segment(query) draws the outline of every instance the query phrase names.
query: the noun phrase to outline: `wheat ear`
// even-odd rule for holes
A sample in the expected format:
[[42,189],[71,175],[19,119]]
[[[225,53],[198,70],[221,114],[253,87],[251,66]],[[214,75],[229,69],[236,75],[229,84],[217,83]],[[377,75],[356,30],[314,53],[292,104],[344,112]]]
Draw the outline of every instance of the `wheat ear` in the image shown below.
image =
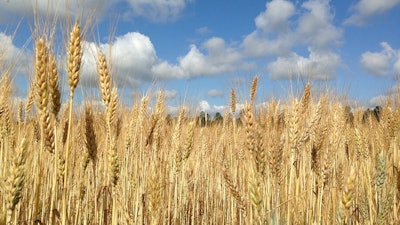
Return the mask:
[[57,65],[54,54],[53,53],[49,53],[48,70],[48,81],[49,87],[48,92],[49,90],[50,106],[50,110],[52,114],[56,117],[57,117],[61,107],[61,95],[58,82],[58,76]]
[[79,81],[82,54],[81,41],[81,34],[80,25],[76,22],[70,34],[70,37],[67,50],[67,65],[68,83],[70,87],[70,94],[73,95],[75,89]]
[[10,169],[10,174],[7,180],[7,184],[6,188],[7,192],[6,198],[7,208],[7,217],[6,222],[11,224],[11,221],[15,207],[19,202],[22,197],[22,190],[24,186],[25,182],[25,178],[26,172],[25,164],[27,151],[27,143],[25,137],[21,142],[21,143],[17,150],[17,153],[15,157],[11,168]]

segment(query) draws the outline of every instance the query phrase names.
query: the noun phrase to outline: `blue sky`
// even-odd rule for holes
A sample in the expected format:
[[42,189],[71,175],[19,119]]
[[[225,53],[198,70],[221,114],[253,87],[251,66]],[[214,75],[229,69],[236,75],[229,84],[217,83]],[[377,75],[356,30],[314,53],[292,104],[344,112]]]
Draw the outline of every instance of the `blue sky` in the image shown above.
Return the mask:
[[[25,96],[28,78],[27,72],[32,64],[31,26],[34,22],[32,9],[36,7],[37,17],[56,17],[65,22],[69,11],[73,18],[82,18],[87,22],[87,15],[91,15],[93,31],[86,36],[83,70],[78,92],[98,95],[95,89],[97,82],[94,52],[96,48],[110,55],[109,59],[113,66],[113,79],[119,86],[123,101],[129,104],[133,92],[150,93],[162,88],[169,100],[168,104],[173,107],[187,101],[194,108],[211,112],[220,111],[229,103],[229,93],[232,86],[239,94],[239,102],[245,100],[251,80],[254,75],[260,75],[258,94],[260,102],[272,97],[285,99],[291,92],[291,87],[297,88],[310,78],[314,87],[318,89],[328,89],[340,96],[345,96],[368,106],[373,106],[386,97],[391,96],[397,91],[397,78],[400,73],[400,0],[378,0],[331,1],[323,0],[296,1],[276,0],[269,1],[221,0],[216,1],[206,0],[69,0],[68,11],[64,1],[50,1],[2,0],[0,11],[0,51],[7,52],[6,60],[15,64],[13,72],[17,87],[17,96]],[[58,54],[60,65],[65,54],[60,45]]]

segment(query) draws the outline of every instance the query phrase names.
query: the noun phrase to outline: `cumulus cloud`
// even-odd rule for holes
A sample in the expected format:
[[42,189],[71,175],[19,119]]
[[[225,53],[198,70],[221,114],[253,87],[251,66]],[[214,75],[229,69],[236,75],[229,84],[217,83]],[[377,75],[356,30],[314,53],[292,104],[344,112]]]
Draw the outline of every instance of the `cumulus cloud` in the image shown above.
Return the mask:
[[153,73],[158,77],[163,78],[188,78],[206,76],[211,76],[223,73],[231,73],[238,70],[249,69],[254,67],[254,64],[243,62],[243,55],[236,49],[226,45],[225,41],[221,38],[213,37],[204,42],[202,46],[205,51],[205,53],[200,50],[196,45],[191,45],[189,52],[185,55],[178,58],[178,64],[171,64],[165,61],[160,62],[152,68]]
[[266,10],[257,16],[255,20],[256,30],[248,35],[246,37],[243,42],[244,51],[249,55],[255,57],[262,57],[268,55],[279,55],[288,53],[294,42],[292,32],[290,29],[290,23],[289,19],[295,14],[295,6],[290,1],[284,0],[275,0],[266,3]]
[[[244,52],[253,57],[277,57],[277,59],[266,66],[270,77],[273,79],[290,79],[297,75],[312,75],[311,79],[329,79],[334,77],[336,69],[341,63],[340,56],[334,52],[334,47],[339,45],[343,34],[342,30],[333,24],[333,14],[328,0],[311,0],[304,2],[301,6],[301,10],[296,10],[295,6],[290,1],[284,0],[274,0],[266,4],[266,10],[257,17],[255,21],[256,25],[256,30],[246,36],[243,42]],[[310,55],[304,56],[294,51],[295,48],[307,48]],[[294,17],[295,13],[300,16]]]
[[176,97],[177,93],[178,92],[174,89],[172,90],[163,90],[163,94],[166,99],[172,99]]
[[396,99],[399,99],[400,95],[400,83],[398,83],[394,85],[387,90],[383,94],[372,97],[369,101],[368,104],[369,107],[374,107],[380,105],[382,106],[385,105],[385,104],[388,99],[392,99],[392,101],[396,102]]
[[337,54],[330,52],[318,52],[310,51],[309,57],[304,57],[294,53],[289,56],[284,57],[280,57],[275,61],[270,63],[267,68],[271,79],[290,79],[295,78],[298,76],[310,77],[314,79],[321,80],[330,79],[334,77],[337,66],[340,64],[340,58]]
[[17,73],[26,73],[26,72],[32,64],[32,57],[33,57],[31,52],[25,49],[17,47],[13,43],[12,37],[4,33],[0,32],[0,63],[2,69],[11,70]]
[[197,29],[196,28],[196,33],[202,35],[209,34],[213,32],[206,26],[202,27],[201,27]]
[[82,79],[85,84],[92,84],[97,81],[96,68],[96,55],[99,50],[107,56],[112,70],[113,79],[119,84],[127,86],[135,86],[143,82],[148,81],[174,79],[185,79],[203,76],[211,76],[223,73],[230,73],[240,69],[251,68],[252,65],[242,62],[242,56],[236,49],[226,45],[223,39],[214,37],[204,42],[202,46],[203,52],[195,45],[191,45],[190,49],[186,55],[177,58],[178,64],[173,64],[159,58],[149,37],[137,32],[131,32],[124,35],[116,37],[112,44],[101,44],[97,48],[95,43],[85,43],[85,47],[83,61],[83,68]]
[[64,18],[67,16],[78,17],[101,17],[110,13],[110,9],[117,7],[121,8],[121,5],[126,5],[122,16],[126,18],[138,17],[142,17],[154,22],[162,22],[173,21],[178,19],[188,3],[194,0],[87,0],[83,1],[79,0],[56,0],[58,1],[42,0],[29,1],[23,0],[11,0],[3,3],[0,9],[0,22],[9,23],[12,18],[17,22],[19,21],[21,16],[30,17],[34,15],[34,12],[40,16]]
[[368,105],[370,107],[380,106],[384,105],[387,100],[390,97],[386,95],[379,95],[374,97],[369,100]]
[[255,20],[256,27],[263,31],[264,33],[268,33],[272,31],[275,32],[282,32],[286,31],[289,27],[288,19],[295,13],[295,9],[294,5],[290,1],[282,0],[275,0],[266,3],[266,10],[257,16]]
[[198,104],[197,110],[200,111],[202,111],[212,115],[218,112],[222,113],[226,107],[227,106],[219,105],[213,105],[211,106],[208,101],[205,100],[201,100]]
[[85,43],[83,62],[82,82],[87,85],[97,81],[96,63],[97,59],[96,54],[100,51],[105,54],[109,64],[112,75],[114,81],[121,85],[130,86],[134,86],[144,81],[150,81],[154,78],[151,73],[151,69],[157,62],[157,56],[153,45],[148,37],[137,32],[132,32],[116,38],[112,45],[108,44],[102,44],[98,47],[93,43]]
[[209,108],[211,108],[209,103],[205,100],[203,100],[199,102],[198,107],[201,111],[207,111],[211,109]]
[[212,97],[220,97],[224,95],[223,91],[215,89],[212,89],[207,92],[207,96]]
[[391,47],[388,43],[384,42],[380,44],[382,48],[381,52],[373,52],[367,51],[361,55],[360,63],[363,68],[369,73],[375,75],[381,76],[385,76],[389,74],[400,74],[400,50],[396,50]]
[[307,11],[299,18],[298,25],[295,36],[296,35],[299,42],[302,42],[315,49],[320,50],[327,50],[334,45],[339,43],[339,41],[342,36],[342,30],[339,28],[333,25],[333,19],[334,17],[330,10],[329,1],[323,0],[311,0],[306,2],[301,6]]
[[30,17],[34,15],[34,11],[38,16],[54,17],[63,18],[67,16],[80,17],[84,15],[86,16],[103,15],[105,10],[108,9],[112,5],[121,0],[87,0],[83,1],[79,0],[59,1],[39,0],[32,1],[19,0],[12,0],[2,3],[0,10],[0,23],[8,23],[13,20],[18,22],[21,16],[26,17],[26,16]]
[[350,25],[365,25],[367,21],[371,18],[376,15],[381,14],[395,7],[400,4],[400,0],[378,0],[380,1],[374,0],[360,0],[357,4],[352,7],[353,14],[347,19],[345,20],[345,24]]
[[143,17],[155,22],[161,22],[172,21],[178,19],[181,13],[186,6],[192,0],[127,0],[131,7],[131,12],[134,16],[138,16]]

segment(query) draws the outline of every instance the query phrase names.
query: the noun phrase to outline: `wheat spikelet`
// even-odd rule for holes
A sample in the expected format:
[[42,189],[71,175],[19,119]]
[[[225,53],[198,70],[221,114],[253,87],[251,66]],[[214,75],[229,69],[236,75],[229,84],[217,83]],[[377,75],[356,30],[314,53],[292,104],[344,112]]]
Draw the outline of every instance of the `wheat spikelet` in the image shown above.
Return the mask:
[[355,137],[357,149],[356,154],[357,152],[357,157],[360,158],[367,159],[368,157],[368,153],[364,136],[361,129],[355,128]]
[[22,123],[24,119],[23,118],[23,103],[21,99],[19,99],[17,105],[17,121],[18,123]]
[[50,115],[48,110],[46,109],[48,108],[44,108],[44,109],[42,112],[41,121],[42,123],[44,143],[47,150],[51,153],[53,153],[55,149],[55,142],[54,137],[53,128]]
[[61,138],[61,141],[63,145],[65,145],[67,140],[68,132],[69,116],[68,118],[69,106],[68,104],[64,109],[60,120],[61,130],[60,134]]
[[12,128],[11,123],[10,112],[10,108],[8,100],[6,99],[1,98],[0,101],[0,115],[1,129],[2,137],[8,136],[10,133]]
[[144,122],[148,115],[147,114],[149,99],[147,96],[144,96],[141,101],[140,112],[139,110],[138,119],[138,123],[137,132],[140,132],[144,130]]
[[291,152],[292,151],[296,153],[299,147],[298,143],[299,141],[299,104],[297,100],[295,100],[293,104],[293,110],[291,113],[289,120],[289,140]]
[[61,182],[60,186],[61,184],[61,187],[64,181],[65,171],[65,158],[64,158],[62,153],[64,153],[60,151],[60,152],[58,155],[57,163],[58,161],[57,168],[57,172],[58,178]]
[[112,90],[110,97],[110,101],[106,108],[107,112],[107,119],[112,127],[115,125],[116,119],[116,114],[118,102],[118,90],[115,86]]
[[180,143],[181,129],[185,113],[185,111],[183,107],[182,107],[179,112],[177,123],[175,125],[174,130],[172,136],[172,146],[174,150],[175,156],[175,171],[176,173],[180,171],[181,168],[182,158],[183,160],[182,151],[180,148]]
[[153,142],[152,147],[154,151],[155,151],[161,148],[160,147],[162,139],[161,134],[164,122],[165,122],[164,113],[165,109],[165,105],[163,92],[160,91],[158,94],[155,111],[156,123],[153,132]]
[[342,203],[346,210],[349,211],[353,204],[353,203],[355,196],[355,170],[353,166],[350,171],[350,173],[346,181],[346,183],[344,187],[342,198]]
[[22,197],[22,190],[25,184],[25,178],[26,174],[25,169],[26,171],[25,165],[27,150],[27,143],[25,139],[22,139],[21,143],[17,150],[13,163],[10,169],[10,174],[7,179],[7,183],[6,187],[7,193],[6,199],[7,207],[7,220],[10,224],[13,213],[14,209],[19,202]]
[[57,65],[54,54],[53,53],[49,53],[48,66],[48,80],[49,90],[48,88],[50,103],[50,110],[52,114],[56,117],[57,117],[61,107],[61,94],[59,89],[58,78]]
[[230,94],[231,92],[231,103],[230,105],[232,113],[234,114],[236,110],[236,97],[234,89],[232,87]]
[[110,161],[109,167],[110,183],[112,187],[116,187],[117,183],[118,183],[119,177],[120,167],[118,158],[116,141],[112,141],[112,143],[109,155],[109,163]]
[[148,134],[145,141],[146,145],[146,147],[152,146],[153,145],[153,141],[154,135],[159,118],[157,116],[153,115],[151,115],[150,120],[150,124]]
[[359,199],[359,208],[362,220],[364,221],[362,222],[366,222],[370,220],[369,206],[368,199],[367,190],[364,190],[367,188],[364,188],[364,189],[360,195],[358,199]]
[[239,189],[233,180],[226,167],[223,170],[223,175],[225,183],[230,193],[234,198],[236,201],[238,205],[238,207],[246,216],[246,206],[243,198],[241,194],[240,193]]
[[44,110],[45,107],[47,107],[48,101],[47,79],[47,58],[48,60],[47,53],[48,55],[46,48],[44,39],[40,38],[40,39],[36,41],[35,63],[35,71],[36,89],[35,87],[37,99],[36,104],[40,111]]
[[155,114],[159,116],[162,116],[164,114],[165,108],[164,95],[162,91],[159,91],[157,97],[156,105],[155,110]]
[[151,224],[154,225],[158,224],[159,216],[159,212],[161,204],[162,198],[161,200],[162,192],[162,186],[160,178],[158,171],[157,172],[154,168],[150,170],[149,177],[146,190],[148,190],[149,200],[149,204],[148,204],[150,215],[151,213]]
[[97,152],[98,146],[97,148],[96,136],[93,123],[94,123],[93,118],[94,118],[92,109],[87,103],[85,106],[85,119],[85,129],[84,127],[85,142],[87,153],[87,157],[85,161],[84,159],[84,168],[86,168],[90,160],[95,164],[96,162]]
[[281,135],[280,140],[276,140],[276,144],[272,146],[270,151],[269,158],[269,164],[270,170],[276,183],[276,184],[280,185],[282,181],[282,177],[283,157],[283,148],[285,141],[284,135]]
[[[8,99],[11,91],[11,76],[10,71],[8,68],[3,75],[0,81],[2,90],[1,93],[1,98],[4,99]],[[1,59],[1,55],[0,57]]]
[[252,205],[255,207],[259,217],[261,220],[262,206],[263,202],[261,194],[261,185],[257,178],[253,178],[254,181],[250,183],[250,197]]
[[110,103],[111,93],[111,81],[110,75],[108,70],[107,65],[106,59],[104,54],[100,52],[98,55],[98,63],[97,68],[99,76],[99,84],[102,96],[103,101],[106,106]]
[[253,79],[250,91],[250,102],[253,104],[254,101],[257,88],[258,80],[258,76],[255,76]]
[[380,189],[382,189],[385,183],[386,177],[386,158],[383,151],[381,151],[378,156],[377,158],[376,165],[376,186]]
[[393,206],[393,194],[390,192],[389,192],[384,195],[382,193],[380,197],[379,195],[378,204],[378,209],[376,223],[380,225],[387,224],[389,223],[388,218],[389,213],[390,215],[392,204]]
[[321,170],[323,167],[323,161],[325,154],[324,149],[323,147],[325,142],[327,130],[327,128],[326,124],[322,124],[316,128],[316,134],[313,138],[311,153],[311,169],[318,175],[320,175]]
[[305,114],[308,110],[310,105],[311,95],[311,87],[310,82],[308,82],[305,87],[303,93],[302,97],[300,101],[300,113],[301,115],[305,115]]
[[36,83],[34,78],[32,81],[29,89],[27,98],[25,106],[25,115],[27,116],[30,112],[34,102],[35,96],[35,89]]
[[343,163],[339,163],[336,173],[336,183],[339,191],[342,191],[344,187],[344,180],[345,182],[343,167]]
[[186,141],[182,155],[182,160],[184,161],[188,159],[191,153],[193,148],[194,136],[194,129],[196,125],[195,120],[194,120],[190,122],[189,122],[188,136],[187,135]]
[[326,102],[326,98],[324,96],[322,99],[321,97],[317,105],[316,110],[312,118],[310,123],[307,127],[304,134],[301,139],[302,142],[306,142],[310,137],[311,136],[316,134],[316,129],[321,120],[322,115],[323,113],[323,109]]
[[32,140],[32,142],[37,143],[38,143],[41,138],[41,136],[39,124],[37,120],[32,120],[31,126],[33,131]]
[[249,152],[252,153],[254,152],[256,147],[255,136],[255,132],[256,126],[254,116],[253,114],[251,105],[248,103],[246,103],[244,107],[244,121],[246,136],[246,147]]
[[397,200],[400,200],[400,175],[399,162],[397,165],[393,167],[394,171],[394,177],[395,181],[394,181],[397,193]]
[[78,23],[75,23],[70,34],[69,41],[67,49],[67,66],[66,66],[68,78],[68,83],[70,87],[70,93],[72,97],[74,92],[74,91],[79,81],[82,53],[81,42],[81,32],[80,27]]
[[257,172],[263,176],[265,176],[266,164],[267,160],[263,139],[262,132],[259,126],[256,125],[255,135],[256,141],[255,151],[253,155],[254,159],[255,159],[256,167]]

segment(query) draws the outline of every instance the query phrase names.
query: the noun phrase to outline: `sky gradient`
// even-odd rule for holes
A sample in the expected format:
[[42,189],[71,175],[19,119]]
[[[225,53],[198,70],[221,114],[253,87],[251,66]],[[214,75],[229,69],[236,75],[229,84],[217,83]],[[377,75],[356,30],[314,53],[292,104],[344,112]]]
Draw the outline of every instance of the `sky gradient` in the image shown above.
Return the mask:
[[[225,105],[229,104],[230,88],[235,88],[239,94],[239,102],[247,99],[247,91],[254,74],[260,77],[258,92],[259,102],[273,97],[285,99],[291,92],[291,87],[301,87],[309,78],[316,89],[326,89],[336,94],[372,107],[398,90],[397,82],[400,72],[400,0],[380,0],[334,1],[320,0],[298,1],[274,0],[270,1],[220,0],[216,1],[206,0],[89,0],[83,1],[69,0],[68,7],[64,1],[50,1],[2,0],[0,10],[0,52],[7,54],[6,61],[15,64],[13,73],[17,88],[16,96],[25,97],[33,58],[31,31],[35,18],[57,18],[61,21],[77,18],[87,22],[91,18],[91,27],[86,36],[83,66],[78,92],[91,95],[99,95],[93,87],[97,87],[96,60],[92,53],[100,50],[107,54],[112,66],[112,78],[119,86],[121,99],[129,105],[133,92],[148,93],[163,89],[171,107],[187,102],[196,109],[210,112],[223,111]],[[58,54],[59,63],[63,64],[65,52],[61,39]],[[65,69],[60,64],[60,74]]]

